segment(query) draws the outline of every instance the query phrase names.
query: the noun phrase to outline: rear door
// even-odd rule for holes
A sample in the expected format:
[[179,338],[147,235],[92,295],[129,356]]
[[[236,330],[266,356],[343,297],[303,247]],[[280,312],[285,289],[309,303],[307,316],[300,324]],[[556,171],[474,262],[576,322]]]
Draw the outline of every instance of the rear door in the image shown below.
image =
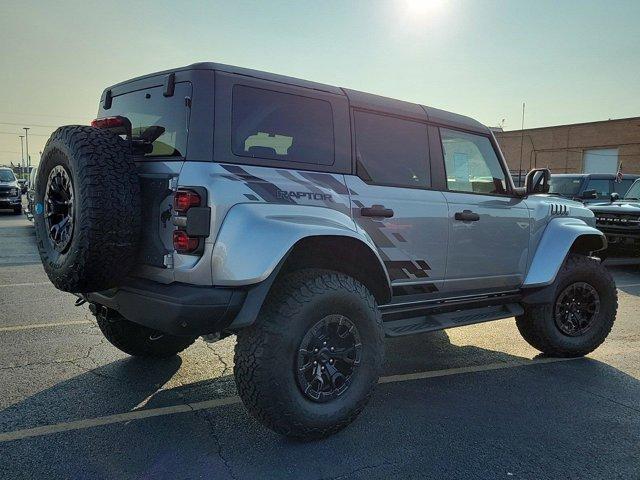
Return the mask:
[[357,174],[345,177],[351,196],[354,219],[370,236],[377,247],[391,278],[395,301],[412,301],[435,295],[441,289],[445,271],[448,236],[447,227],[447,206],[442,192],[432,190],[432,174],[429,161],[428,127],[424,122],[372,111],[352,110],[352,121]]
[[487,136],[440,127],[440,137],[445,164],[447,189],[444,193],[448,203],[449,233],[449,249],[444,291],[456,294],[515,289],[523,283],[529,253],[529,211],[524,201],[510,194],[511,187],[493,141]]

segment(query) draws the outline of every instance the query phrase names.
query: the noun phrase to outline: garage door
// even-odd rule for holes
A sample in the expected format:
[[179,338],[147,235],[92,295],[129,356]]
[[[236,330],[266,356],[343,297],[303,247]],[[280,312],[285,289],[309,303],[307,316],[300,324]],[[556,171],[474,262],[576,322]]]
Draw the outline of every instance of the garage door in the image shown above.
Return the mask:
[[617,173],[618,165],[618,149],[593,149],[584,151],[584,173],[602,173],[613,174]]

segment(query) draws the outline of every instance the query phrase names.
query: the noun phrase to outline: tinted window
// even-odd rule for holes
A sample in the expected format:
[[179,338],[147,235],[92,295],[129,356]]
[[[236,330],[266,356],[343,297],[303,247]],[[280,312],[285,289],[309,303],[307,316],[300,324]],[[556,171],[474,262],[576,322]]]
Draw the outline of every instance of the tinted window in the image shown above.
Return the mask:
[[446,129],[440,129],[444,155],[447,178],[447,185],[450,190],[463,192],[504,194],[507,190],[506,176],[490,141],[487,137]]
[[11,182],[15,181],[15,177],[12,171],[7,169],[0,169],[0,181],[3,182]]
[[386,185],[416,187],[428,187],[430,183],[428,164],[428,148],[427,125],[387,116],[355,111],[354,113],[355,121],[358,175],[366,181]]
[[585,189],[586,190],[596,190],[597,196],[599,198],[609,198],[611,191],[610,181],[605,179],[590,179]]
[[613,186],[614,192],[618,193],[620,195],[624,195],[633,183],[633,180],[628,179],[626,180],[622,180],[618,182],[614,181]]
[[581,177],[560,177],[552,175],[550,179],[550,188],[549,192],[561,195],[566,197],[571,198],[578,195],[583,178]]
[[237,85],[233,90],[232,137],[232,150],[236,155],[323,165],[333,165],[334,161],[333,121],[331,104],[326,101],[289,94]]
[[133,138],[145,138],[151,140],[151,145],[146,157],[169,156],[185,156],[186,152],[188,125],[188,110],[186,106],[185,97],[191,97],[191,84],[187,82],[180,82],[175,84],[174,96],[164,97],[163,92],[165,87],[156,87],[132,92],[114,97],[111,108],[103,112],[104,115],[113,116],[120,115],[125,116],[131,121]]

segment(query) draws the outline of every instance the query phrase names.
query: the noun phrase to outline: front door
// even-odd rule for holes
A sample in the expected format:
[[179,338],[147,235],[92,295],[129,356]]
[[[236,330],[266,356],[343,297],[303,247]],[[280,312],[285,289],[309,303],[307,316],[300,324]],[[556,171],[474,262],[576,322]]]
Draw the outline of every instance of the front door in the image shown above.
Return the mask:
[[441,128],[440,133],[446,169],[447,189],[444,193],[448,206],[449,234],[449,250],[443,290],[452,294],[477,293],[485,291],[510,290],[519,287],[524,280],[529,253],[530,222],[528,208],[523,200],[510,195],[510,186],[493,144],[488,136]]

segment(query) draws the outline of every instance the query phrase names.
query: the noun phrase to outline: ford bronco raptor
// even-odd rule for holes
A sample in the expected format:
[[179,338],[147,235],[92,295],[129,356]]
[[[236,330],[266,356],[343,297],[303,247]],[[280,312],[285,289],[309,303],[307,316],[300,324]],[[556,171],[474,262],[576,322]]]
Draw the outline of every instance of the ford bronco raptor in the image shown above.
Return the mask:
[[45,270],[55,286],[88,302],[104,335],[115,347],[134,356],[163,357],[178,354],[200,336],[219,337],[237,334],[234,372],[239,394],[250,413],[277,433],[299,438],[318,438],[337,432],[351,422],[365,406],[382,371],[385,336],[401,336],[513,317],[526,342],[550,356],[581,356],[600,346],[612,327],[617,309],[617,292],[611,276],[592,255],[607,245],[591,211],[578,202],[548,195],[549,170],[532,170],[523,188],[515,188],[492,132],[473,119],[430,107],[278,75],[212,63],[201,63],[133,79],[107,88],[101,96],[97,119],[89,126],[63,126],[53,133],[43,152],[35,190],[35,222],[39,250]]

